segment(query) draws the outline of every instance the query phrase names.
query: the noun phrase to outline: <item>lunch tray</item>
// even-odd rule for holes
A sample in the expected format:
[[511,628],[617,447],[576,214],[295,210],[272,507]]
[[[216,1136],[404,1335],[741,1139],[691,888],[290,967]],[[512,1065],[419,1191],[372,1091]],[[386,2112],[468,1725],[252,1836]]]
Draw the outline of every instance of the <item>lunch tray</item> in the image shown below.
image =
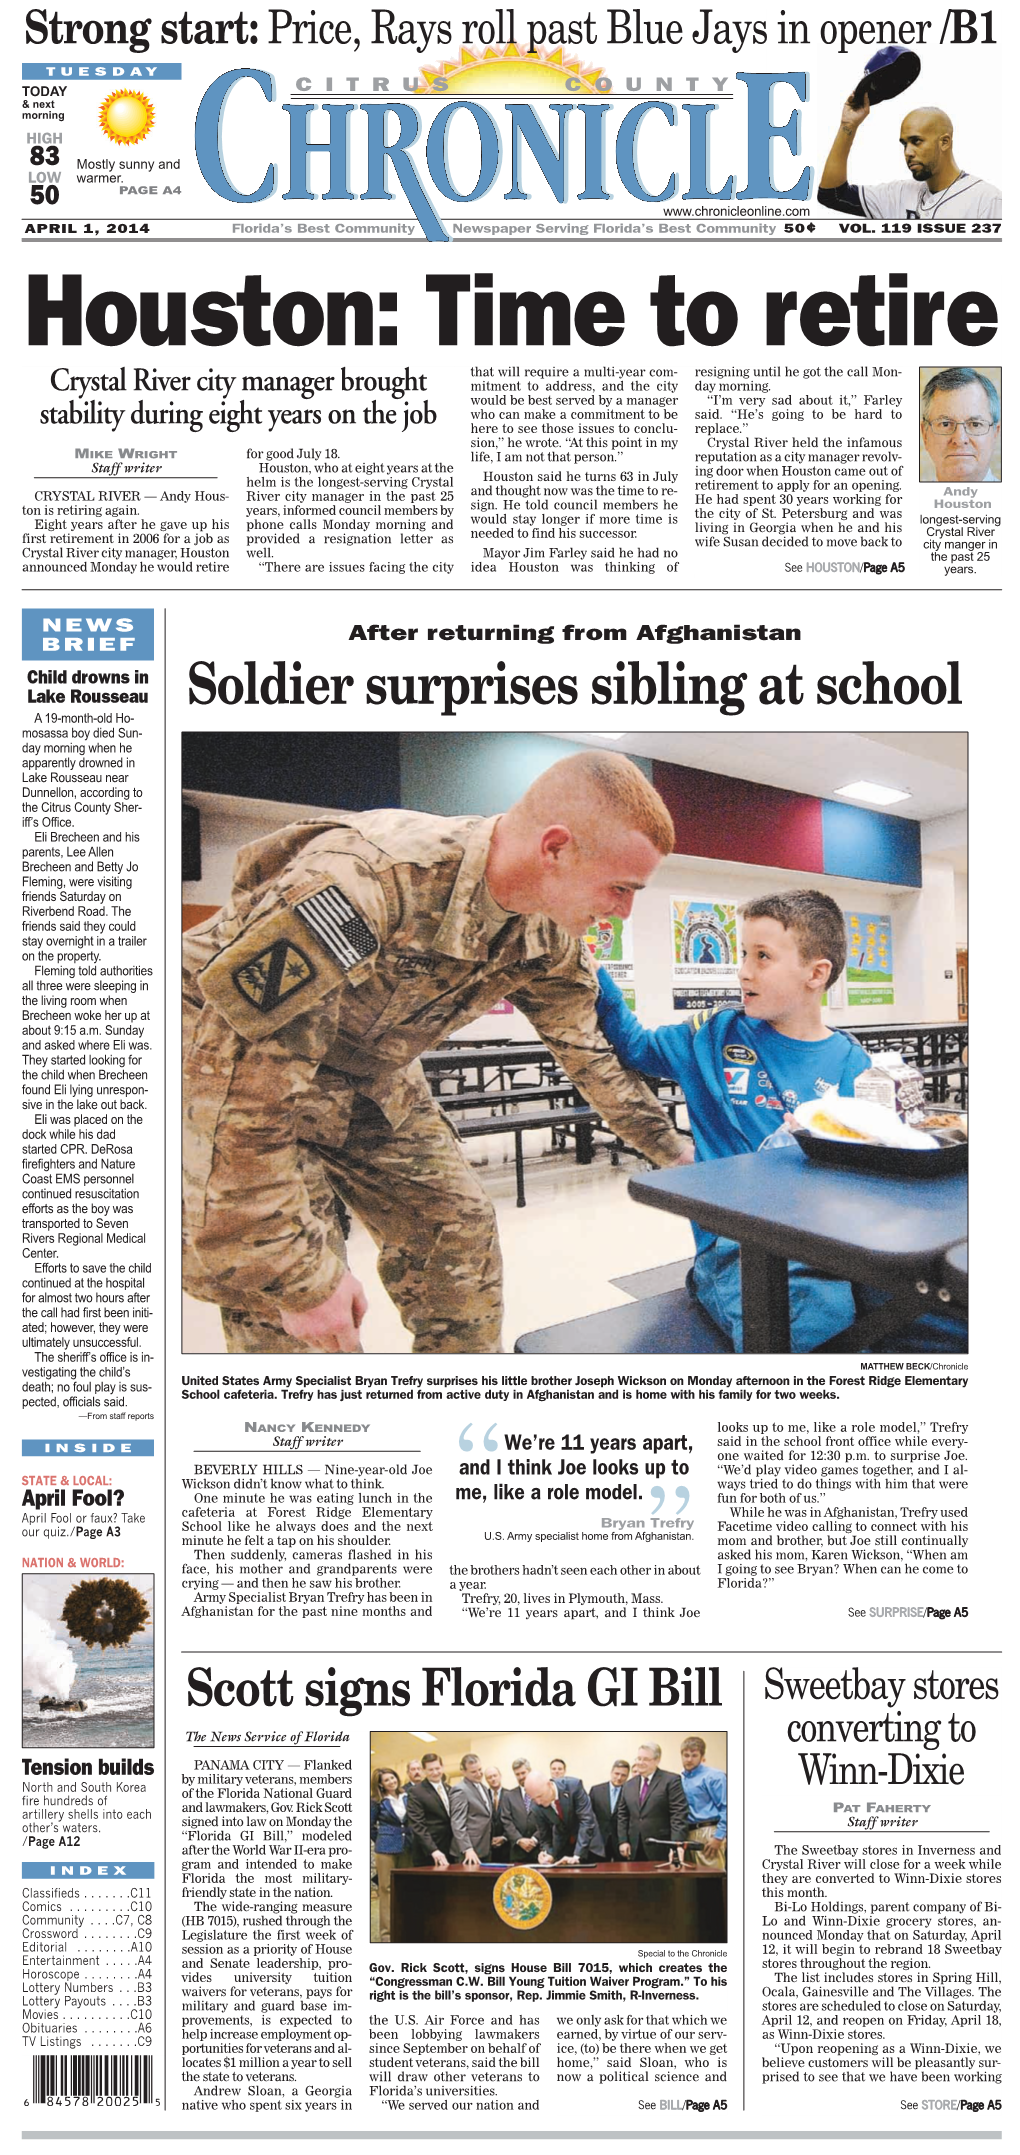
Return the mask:
[[939,1147],[932,1150],[886,1147],[875,1144],[856,1144],[851,1141],[817,1135],[805,1129],[795,1128],[791,1133],[807,1158],[817,1164],[887,1177],[898,1176],[919,1179],[937,1179],[967,1170],[968,1141]]

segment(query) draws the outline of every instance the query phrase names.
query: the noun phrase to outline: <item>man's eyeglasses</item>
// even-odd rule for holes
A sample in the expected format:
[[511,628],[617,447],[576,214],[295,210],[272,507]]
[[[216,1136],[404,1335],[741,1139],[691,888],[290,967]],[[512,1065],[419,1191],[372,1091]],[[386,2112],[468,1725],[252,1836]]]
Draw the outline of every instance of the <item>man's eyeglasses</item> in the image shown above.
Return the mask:
[[959,419],[940,416],[925,422],[934,432],[944,437],[954,436],[961,428],[972,438],[983,438],[991,431],[995,422],[988,418],[978,417]]

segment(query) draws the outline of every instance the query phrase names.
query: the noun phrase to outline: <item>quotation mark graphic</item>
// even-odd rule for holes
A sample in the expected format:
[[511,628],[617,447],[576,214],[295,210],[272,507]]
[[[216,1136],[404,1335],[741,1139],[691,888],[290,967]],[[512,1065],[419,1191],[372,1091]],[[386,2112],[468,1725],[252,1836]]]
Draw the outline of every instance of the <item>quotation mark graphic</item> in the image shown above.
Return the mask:
[[[675,1483],[673,1487],[676,1500],[676,1515],[681,1514],[687,1507],[690,1496],[689,1486],[683,1483]],[[655,1499],[652,1517],[658,1516],[666,1500],[666,1483],[656,1482],[651,1485],[651,1492]]]
[[[485,1449],[491,1453],[498,1449],[498,1438],[494,1437],[492,1433],[496,1426],[493,1422],[483,1435],[482,1442]],[[474,1441],[468,1434],[473,1425],[469,1422],[461,1433],[459,1439],[459,1445],[462,1451],[468,1452],[472,1450]]]

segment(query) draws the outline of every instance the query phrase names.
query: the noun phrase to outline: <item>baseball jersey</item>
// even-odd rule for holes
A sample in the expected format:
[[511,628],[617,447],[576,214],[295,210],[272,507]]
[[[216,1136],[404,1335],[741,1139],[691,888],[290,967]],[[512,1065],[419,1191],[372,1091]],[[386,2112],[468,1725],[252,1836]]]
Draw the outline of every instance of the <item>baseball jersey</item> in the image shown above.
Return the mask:
[[962,172],[947,188],[932,193],[926,182],[909,180],[886,183],[856,183],[856,190],[866,217],[888,221],[913,220],[929,221],[1002,220],[1002,193],[974,175]]

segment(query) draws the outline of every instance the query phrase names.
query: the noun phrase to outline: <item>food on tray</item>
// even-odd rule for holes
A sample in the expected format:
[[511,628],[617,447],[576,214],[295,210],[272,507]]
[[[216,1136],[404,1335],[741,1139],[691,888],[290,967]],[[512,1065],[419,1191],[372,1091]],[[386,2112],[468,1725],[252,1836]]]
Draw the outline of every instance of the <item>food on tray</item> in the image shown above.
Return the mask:
[[863,1132],[851,1129],[828,1114],[816,1111],[810,1126],[815,1133],[847,1140],[858,1143],[870,1142]]
[[943,1148],[968,1143],[968,1119],[966,1112],[939,1111],[927,1114],[918,1120],[915,1126],[921,1131],[932,1135],[937,1145]]
[[901,1120],[891,1108],[868,1098],[840,1096],[833,1089],[814,1101],[800,1103],[794,1112],[794,1124],[820,1138],[842,1142],[874,1144],[897,1150],[938,1150],[938,1135]]

